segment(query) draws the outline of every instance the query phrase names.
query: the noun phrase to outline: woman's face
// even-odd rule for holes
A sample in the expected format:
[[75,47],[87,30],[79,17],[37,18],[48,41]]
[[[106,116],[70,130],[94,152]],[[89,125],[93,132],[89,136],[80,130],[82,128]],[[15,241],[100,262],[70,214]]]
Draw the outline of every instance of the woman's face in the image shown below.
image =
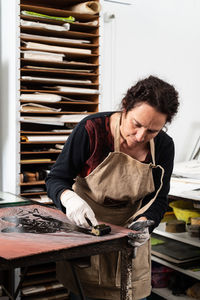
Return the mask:
[[145,103],[141,103],[135,107],[127,113],[124,111],[122,114],[122,120],[120,128],[121,134],[123,138],[126,142],[129,147],[136,146],[134,145],[144,144],[148,142],[158,134],[165,124],[168,116],[164,114],[157,111],[151,106]]

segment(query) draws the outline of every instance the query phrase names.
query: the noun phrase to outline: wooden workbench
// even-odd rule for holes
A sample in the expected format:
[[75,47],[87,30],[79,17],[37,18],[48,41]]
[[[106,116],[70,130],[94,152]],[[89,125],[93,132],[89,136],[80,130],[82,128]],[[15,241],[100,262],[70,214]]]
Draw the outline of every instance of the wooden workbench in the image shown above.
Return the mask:
[[[127,234],[130,230],[117,226],[111,225],[112,230],[111,233],[100,237],[74,231],[54,231],[55,224],[51,227],[52,219],[62,222],[66,222],[66,216],[60,211],[56,209],[35,204],[31,205],[2,208],[0,210],[0,231],[0,269],[11,269],[25,267],[39,264],[64,260],[70,260],[115,251],[121,251],[121,271],[121,300],[129,300],[128,287],[131,281],[132,257],[132,250],[127,242]],[[29,219],[32,223],[32,232],[20,232],[19,228],[23,227],[20,223],[21,218]],[[47,226],[50,232],[44,232]],[[42,220],[38,215],[45,217]],[[35,224],[41,224],[38,228]]]

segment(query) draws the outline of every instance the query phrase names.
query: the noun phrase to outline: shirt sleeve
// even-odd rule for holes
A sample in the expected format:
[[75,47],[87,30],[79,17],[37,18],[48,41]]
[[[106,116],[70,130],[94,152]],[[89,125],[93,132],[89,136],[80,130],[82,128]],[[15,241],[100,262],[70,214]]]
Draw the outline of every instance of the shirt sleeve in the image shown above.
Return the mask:
[[72,186],[76,177],[77,176],[87,160],[90,154],[90,150],[89,139],[88,134],[85,128],[84,123],[79,123],[68,138],[61,153],[60,154],[57,159],[46,179],[47,194],[53,201],[58,208],[64,211],[64,207],[62,205],[60,201],[60,196],[63,191],[67,189],[71,189],[72,191]]
[[[168,207],[168,196],[170,185],[170,180],[173,168],[174,158],[174,142],[170,137],[166,135],[155,143],[156,157],[156,164],[161,166],[164,170],[163,183],[162,187],[157,197],[151,206],[142,214],[137,216],[136,220],[137,219],[142,216],[144,216],[148,219],[154,220],[155,224],[150,228],[150,232],[152,232],[154,228],[158,226],[162,218]],[[155,192],[145,197],[143,200],[142,206],[148,203],[155,195],[161,183],[161,170],[158,168],[153,169],[153,175],[155,187]]]

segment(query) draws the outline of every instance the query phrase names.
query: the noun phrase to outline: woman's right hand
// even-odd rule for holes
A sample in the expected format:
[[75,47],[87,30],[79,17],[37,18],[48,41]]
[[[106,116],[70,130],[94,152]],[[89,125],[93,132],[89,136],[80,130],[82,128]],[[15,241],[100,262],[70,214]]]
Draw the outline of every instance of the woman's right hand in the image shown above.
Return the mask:
[[60,199],[62,204],[66,209],[66,215],[69,220],[71,223],[81,227],[89,228],[90,226],[87,221],[86,218],[88,218],[93,226],[96,226],[98,223],[95,217],[95,215],[93,211],[89,205],[80,197],[74,192],[70,190],[65,190],[61,195]]

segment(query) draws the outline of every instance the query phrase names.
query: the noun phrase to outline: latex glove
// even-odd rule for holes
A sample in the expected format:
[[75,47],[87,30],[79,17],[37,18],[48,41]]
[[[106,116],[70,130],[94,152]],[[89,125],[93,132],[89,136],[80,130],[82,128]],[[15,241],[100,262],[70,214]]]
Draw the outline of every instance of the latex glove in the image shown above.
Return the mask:
[[71,223],[81,227],[89,228],[90,226],[85,218],[88,218],[92,225],[95,226],[98,224],[97,219],[96,221],[95,215],[93,211],[89,205],[80,197],[74,192],[70,190],[66,190],[68,191],[64,191],[61,195],[61,201],[62,205],[66,208],[66,215],[69,220]]
[[144,244],[149,240],[150,236],[148,227],[154,224],[154,221],[152,220],[139,220],[132,222],[128,227],[128,228],[133,230],[133,234],[132,232],[128,234],[129,239],[128,242],[130,244],[134,247],[139,247]]

